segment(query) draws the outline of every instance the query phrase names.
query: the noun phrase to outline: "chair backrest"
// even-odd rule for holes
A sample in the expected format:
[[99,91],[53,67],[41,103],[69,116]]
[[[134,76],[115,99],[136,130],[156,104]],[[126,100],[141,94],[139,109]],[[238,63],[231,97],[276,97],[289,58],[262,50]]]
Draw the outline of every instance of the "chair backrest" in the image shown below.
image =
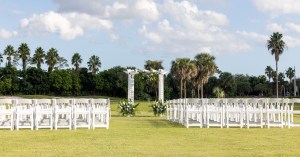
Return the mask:
[[15,104],[18,109],[32,109],[34,105],[34,101],[31,99],[15,99]]
[[34,102],[35,105],[37,110],[40,109],[51,109],[53,107],[54,101],[55,100],[49,99],[35,99]]
[[14,102],[12,99],[0,99],[0,110],[8,110],[13,108]]
[[56,108],[59,108],[60,109],[73,107],[73,100],[71,99],[57,99],[55,100]]

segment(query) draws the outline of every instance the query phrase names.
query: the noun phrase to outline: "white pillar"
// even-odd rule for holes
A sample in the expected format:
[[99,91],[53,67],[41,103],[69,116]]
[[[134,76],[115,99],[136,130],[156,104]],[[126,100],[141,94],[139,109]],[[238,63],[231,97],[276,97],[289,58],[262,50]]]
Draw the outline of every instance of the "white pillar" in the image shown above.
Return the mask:
[[136,71],[131,69],[127,69],[127,71],[123,71],[128,74],[128,102],[135,104],[134,103],[134,75],[138,72]]
[[157,89],[159,89],[158,94],[158,100],[164,102],[164,76],[166,73],[167,72],[162,69],[159,69],[158,71],[158,75],[159,79],[158,84],[159,88]]

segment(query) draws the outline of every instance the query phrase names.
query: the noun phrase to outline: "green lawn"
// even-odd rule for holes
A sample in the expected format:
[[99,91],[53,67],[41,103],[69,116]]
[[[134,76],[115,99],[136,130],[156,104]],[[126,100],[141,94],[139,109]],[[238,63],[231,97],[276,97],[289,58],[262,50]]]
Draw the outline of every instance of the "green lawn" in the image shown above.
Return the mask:
[[187,129],[178,124],[166,121],[164,117],[153,117],[149,103],[143,102],[139,107],[139,111],[136,117],[121,117],[117,111],[117,105],[118,99],[112,99],[111,103],[112,113],[111,124],[108,130],[104,129],[88,130],[89,129],[67,130],[40,130],[36,131],[24,130],[16,131],[4,130],[0,130],[0,157],[11,156],[114,156],[205,156],[266,156],[300,156],[300,128],[283,129],[279,128],[262,129],[258,128],[245,129],[247,128],[232,128],[227,129],[213,128],[191,128]]

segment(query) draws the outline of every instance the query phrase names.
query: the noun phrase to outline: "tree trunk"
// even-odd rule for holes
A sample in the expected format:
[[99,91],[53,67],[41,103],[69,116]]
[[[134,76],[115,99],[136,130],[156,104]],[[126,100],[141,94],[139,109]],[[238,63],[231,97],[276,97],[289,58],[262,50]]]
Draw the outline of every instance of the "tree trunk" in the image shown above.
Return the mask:
[[203,99],[203,79],[201,82],[201,99]]
[[184,98],[186,98],[186,81],[184,81]]
[[200,98],[200,86],[198,84],[197,86],[198,98]]
[[182,98],[182,91],[183,83],[183,79],[181,79],[180,84],[180,98]]
[[278,61],[276,61],[276,95],[278,99]]

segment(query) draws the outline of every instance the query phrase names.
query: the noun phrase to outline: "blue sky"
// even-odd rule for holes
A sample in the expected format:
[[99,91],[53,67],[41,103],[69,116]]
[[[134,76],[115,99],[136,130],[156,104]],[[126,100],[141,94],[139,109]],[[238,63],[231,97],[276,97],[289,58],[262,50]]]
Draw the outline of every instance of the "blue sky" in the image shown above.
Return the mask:
[[0,47],[1,53],[9,43],[16,48],[23,42],[27,43],[31,50],[31,56],[39,45],[47,51],[52,47],[56,48],[60,55],[68,59],[70,64],[71,56],[76,52],[81,53],[83,60],[82,66],[86,66],[89,57],[95,54],[100,57],[102,64],[101,71],[118,65],[125,66],[135,66],[142,69],[146,60],[162,60],[166,70],[170,69],[171,61],[179,57],[188,57],[193,58],[197,53],[208,52],[215,56],[217,64],[221,71],[226,71],[236,74],[262,75],[266,66],[270,64],[275,70],[275,60],[266,47],[266,41],[273,32],[278,31],[283,34],[286,43],[288,47],[280,57],[279,66],[279,71],[283,72],[289,67],[296,66],[297,76],[300,76],[300,66],[298,50],[300,46],[300,1],[296,0],[194,0],[187,1],[172,0],[54,0],[0,0]]

